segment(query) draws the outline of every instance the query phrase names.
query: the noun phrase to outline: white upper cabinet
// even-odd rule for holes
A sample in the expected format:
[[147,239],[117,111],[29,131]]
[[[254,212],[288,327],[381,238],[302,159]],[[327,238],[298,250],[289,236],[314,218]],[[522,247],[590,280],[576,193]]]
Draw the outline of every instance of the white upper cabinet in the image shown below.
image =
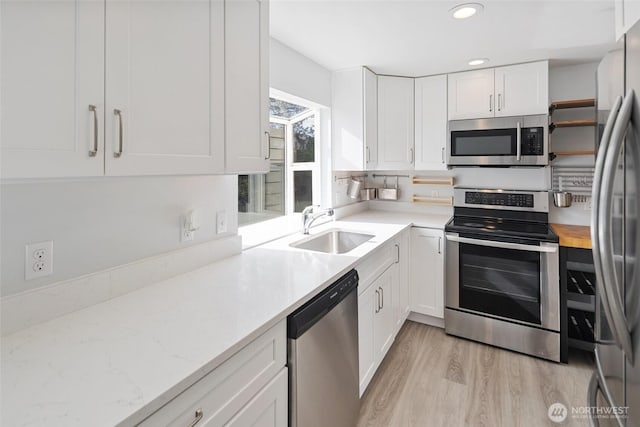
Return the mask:
[[269,37],[269,0],[225,0],[225,27],[226,113],[226,172],[246,173],[269,172],[269,65],[268,61]]
[[181,0],[150,2],[129,0],[40,2],[0,1],[0,29],[2,56],[0,88],[2,178],[72,177],[110,175],[152,175],[217,174],[227,172],[265,172],[269,169],[268,152],[268,0]]
[[[104,4],[98,1],[52,2],[1,1],[0,6],[0,33],[2,58],[0,73],[0,112],[1,170],[2,178],[25,178],[103,175],[104,165],[103,155],[104,93]],[[89,109],[94,105],[95,111]]]
[[443,170],[447,169],[446,162],[447,118],[447,75],[442,75],[419,78],[415,79],[415,170]]
[[615,22],[616,40],[619,40],[634,24],[640,20],[640,1],[636,0],[615,0]]
[[333,72],[332,79],[332,158],[334,170],[360,171],[374,168],[377,162],[377,108],[378,104],[377,81],[377,75],[364,67]]
[[537,62],[495,68],[495,117],[538,114],[547,114],[549,106],[548,71],[548,61]]
[[414,149],[414,78],[387,76],[378,76],[378,159],[377,169],[390,170],[397,170],[412,169],[415,156]]
[[452,120],[485,118],[524,115],[546,114],[548,110],[549,99],[548,92],[548,60],[538,62],[458,73],[448,75],[448,119]]
[[106,157],[106,175],[193,174],[224,172],[224,4],[222,0],[186,0],[163,2],[123,1],[106,1],[106,126],[105,131]]
[[494,69],[483,69],[481,70],[472,71],[450,74],[448,76],[448,119],[452,120],[482,118],[494,117]]

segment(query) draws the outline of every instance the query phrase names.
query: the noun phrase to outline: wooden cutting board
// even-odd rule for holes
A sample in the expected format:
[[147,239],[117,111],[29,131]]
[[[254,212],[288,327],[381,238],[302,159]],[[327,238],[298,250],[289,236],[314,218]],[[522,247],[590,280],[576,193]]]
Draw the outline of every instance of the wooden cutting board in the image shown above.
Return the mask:
[[562,224],[551,224],[552,229],[559,237],[559,242],[560,246],[585,249],[591,249],[592,247],[591,241],[590,226],[582,226]]

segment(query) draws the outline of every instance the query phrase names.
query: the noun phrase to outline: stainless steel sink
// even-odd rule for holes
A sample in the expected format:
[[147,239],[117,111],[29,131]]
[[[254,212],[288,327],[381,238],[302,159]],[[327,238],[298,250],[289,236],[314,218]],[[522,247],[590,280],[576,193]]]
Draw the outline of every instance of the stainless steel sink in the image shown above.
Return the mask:
[[354,249],[374,237],[374,235],[333,229],[320,233],[290,244],[291,247],[313,251],[335,254],[340,254],[348,252]]

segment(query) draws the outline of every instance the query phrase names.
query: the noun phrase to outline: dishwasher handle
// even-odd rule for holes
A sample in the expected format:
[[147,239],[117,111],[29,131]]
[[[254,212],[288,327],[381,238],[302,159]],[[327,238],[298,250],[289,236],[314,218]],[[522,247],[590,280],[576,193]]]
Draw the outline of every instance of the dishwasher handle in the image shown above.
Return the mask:
[[309,329],[357,288],[359,278],[356,269],[350,271],[317,295],[293,313],[287,317],[287,336],[291,339],[296,339],[303,335]]

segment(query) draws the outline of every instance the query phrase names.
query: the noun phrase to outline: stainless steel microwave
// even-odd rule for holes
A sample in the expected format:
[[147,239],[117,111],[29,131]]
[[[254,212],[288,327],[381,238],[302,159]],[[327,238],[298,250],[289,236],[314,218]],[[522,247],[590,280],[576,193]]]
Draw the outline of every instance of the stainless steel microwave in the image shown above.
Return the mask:
[[545,166],[549,163],[548,124],[548,115],[536,115],[532,116],[522,116],[484,119],[449,121],[449,128],[447,144],[447,165],[452,166]]

